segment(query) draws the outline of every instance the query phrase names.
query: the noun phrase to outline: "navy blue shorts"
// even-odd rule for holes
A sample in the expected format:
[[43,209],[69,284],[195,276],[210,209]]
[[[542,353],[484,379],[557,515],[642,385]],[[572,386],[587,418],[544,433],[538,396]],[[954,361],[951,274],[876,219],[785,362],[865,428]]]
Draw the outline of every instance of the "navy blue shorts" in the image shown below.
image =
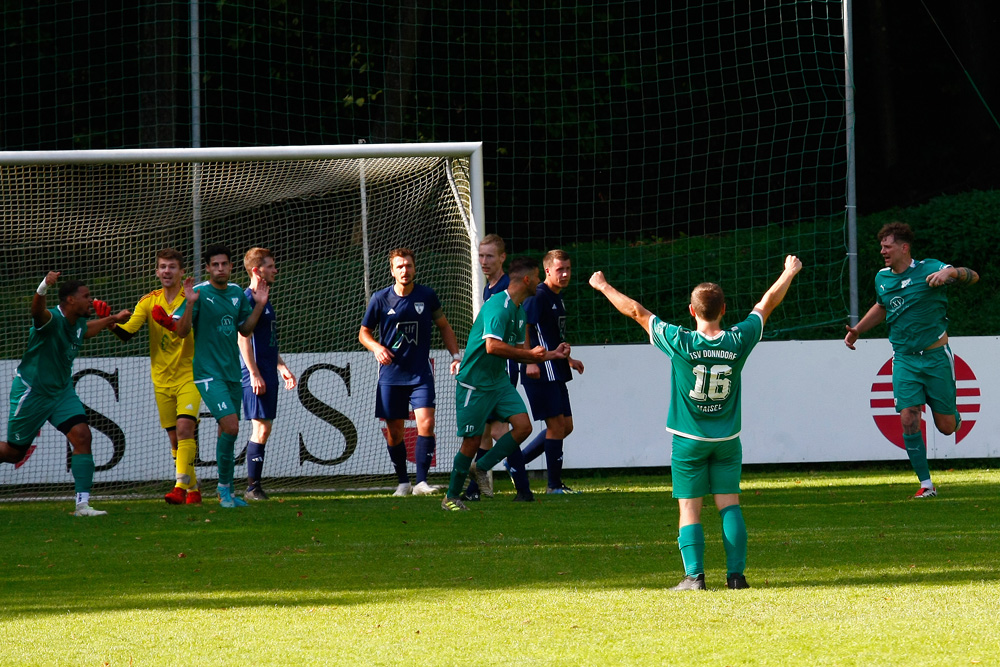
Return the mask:
[[530,405],[533,420],[539,421],[558,416],[573,416],[566,382],[553,381],[555,382],[536,382],[522,383]]
[[376,418],[383,419],[408,419],[411,405],[413,409],[424,408],[435,408],[435,390],[433,380],[416,385],[387,385],[379,384],[376,399]]
[[266,391],[262,396],[255,395],[250,385],[243,385],[243,400],[245,420],[274,420],[276,415],[278,393],[284,383],[276,374],[273,378],[264,376]]

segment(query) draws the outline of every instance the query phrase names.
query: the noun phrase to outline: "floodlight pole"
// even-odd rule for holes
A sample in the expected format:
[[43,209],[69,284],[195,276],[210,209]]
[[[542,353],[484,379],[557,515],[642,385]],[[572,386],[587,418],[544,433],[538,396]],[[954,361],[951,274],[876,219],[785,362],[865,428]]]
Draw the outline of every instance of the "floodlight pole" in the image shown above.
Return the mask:
[[858,253],[857,236],[857,214],[855,128],[854,81],[853,76],[854,71],[852,29],[852,0],[843,0],[844,20],[845,60],[845,101],[847,168],[847,197],[846,208],[848,228],[849,307],[850,326],[856,325],[859,320]]

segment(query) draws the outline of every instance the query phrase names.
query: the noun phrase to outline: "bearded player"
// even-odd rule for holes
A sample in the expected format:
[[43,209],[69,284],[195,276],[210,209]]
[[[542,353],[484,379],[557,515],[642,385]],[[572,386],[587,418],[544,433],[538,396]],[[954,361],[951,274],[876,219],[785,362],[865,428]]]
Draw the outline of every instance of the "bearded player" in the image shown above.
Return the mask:
[[[32,321],[26,350],[15,372],[10,392],[10,408],[6,442],[0,442],[0,462],[18,463],[24,460],[43,425],[48,421],[65,435],[72,449],[70,464],[75,490],[75,516],[90,517],[108,514],[90,507],[89,502],[95,469],[92,451],[92,434],[85,411],[72,383],[72,366],[84,339],[91,338],[112,324],[126,321],[130,314],[126,309],[112,316],[107,303],[93,299],[85,283],[74,280],[64,282],[59,291],[59,306],[50,309],[46,308],[47,291],[57,283],[60,272],[51,271],[44,277],[33,296],[30,310]],[[93,309],[100,319],[86,320]]]

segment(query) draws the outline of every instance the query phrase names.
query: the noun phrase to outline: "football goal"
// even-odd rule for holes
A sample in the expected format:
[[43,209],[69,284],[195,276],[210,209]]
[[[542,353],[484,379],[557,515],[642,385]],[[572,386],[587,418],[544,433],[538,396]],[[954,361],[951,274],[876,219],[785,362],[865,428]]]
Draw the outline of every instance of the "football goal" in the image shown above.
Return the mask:
[[[395,485],[380,422],[373,417],[378,363],[358,342],[359,326],[370,294],[392,283],[387,252],[398,246],[415,251],[417,282],[434,288],[462,346],[483,293],[477,253],[484,223],[481,144],[475,143],[410,144],[0,153],[0,298],[5,316],[0,323],[0,389],[6,398],[31,325],[29,310],[35,287],[48,270],[61,271],[60,280],[81,279],[115,311],[133,308],[142,296],[161,286],[153,273],[156,251],[169,246],[184,254],[187,274],[200,278],[203,249],[216,242],[233,250],[233,283],[249,284],[241,259],[253,245],[272,249],[280,272],[272,292],[281,354],[300,381],[296,390],[281,392],[263,472],[269,489],[337,489]],[[90,419],[96,468],[94,493],[160,493],[173,485],[174,469],[167,437],[159,426],[149,368],[147,328],[125,344],[108,332],[86,341],[74,366],[73,381]],[[64,494],[72,489],[66,438],[51,425],[45,425],[22,464],[0,466],[0,498],[30,498]],[[448,354],[435,331],[432,352],[438,390],[436,472],[449,472],[457,443]],[[197,475],[214,488],[216,423],[202,406]],[[245,475],[245,449],[250,424],[241,418],[236,477]],[[416,426],[408,421],[407,440],[412,447]],[[9,411],[2,409],[4,435]]]

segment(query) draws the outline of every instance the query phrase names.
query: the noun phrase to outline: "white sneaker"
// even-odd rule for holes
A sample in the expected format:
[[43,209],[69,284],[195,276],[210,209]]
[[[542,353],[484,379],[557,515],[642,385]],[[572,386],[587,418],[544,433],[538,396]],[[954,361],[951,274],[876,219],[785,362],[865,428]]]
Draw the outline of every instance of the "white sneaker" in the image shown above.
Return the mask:
[[73,514],[75,516],[97,516],[106,515],[107,511],[101,511],[90,507],[88,503],[82,503],[76,506],[76,509]]
[[402,497],[410,495],[413,489],[411,484],[407,482],[408,483],[402,483],[398,485],[392,496],[397,497]]
[[434,494],[440,491],[440,487],[431,485],[425,481],[421,481],[412,488],[412,494],[418,496],[429,495]]

